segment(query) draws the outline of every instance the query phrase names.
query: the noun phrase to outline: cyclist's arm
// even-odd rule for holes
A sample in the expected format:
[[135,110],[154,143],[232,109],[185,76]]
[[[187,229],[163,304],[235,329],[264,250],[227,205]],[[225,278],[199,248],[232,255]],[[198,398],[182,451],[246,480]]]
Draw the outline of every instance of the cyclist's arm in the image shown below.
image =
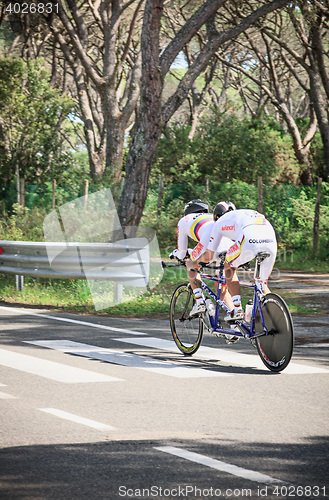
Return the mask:
[[177,229],[177,249],[176,256],[181,260],[185,258],[186,256],[187,251],[188,247],[188,236],[185,221],[184,219],[181,219],[178,224]]
[[191,267],[200,263],[201,262],[208,263],[211,259],[211,257],[207,249],[207,247],[209,239],[209,233],[204,235],[204,237],[200,239],[199,243],[198,243],[190,254],[190,261],[194,264],[190,264]]
[[210,257],[210,260],[212,260],[217,249],[221,243],[222,237],[222,235],[220,229],[220,225],[217,223],[220,221],[216,221],[213,227],[211,235],[207,245],[207,252]]

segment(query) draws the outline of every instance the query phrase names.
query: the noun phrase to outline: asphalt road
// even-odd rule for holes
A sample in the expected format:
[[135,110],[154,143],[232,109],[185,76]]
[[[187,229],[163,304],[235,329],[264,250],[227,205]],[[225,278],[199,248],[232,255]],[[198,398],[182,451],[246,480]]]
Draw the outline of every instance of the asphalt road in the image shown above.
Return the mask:
[[2,304],[0,308],[0,396],[1,402],[0,499],[74,499],[169,498],[203,499],[208,498],[329,498],[328,436],[329,340],[328,318],[294,318],[297,341],[292,361],[284,372],[275,375],[265,368],[252,346],[245,339],[229,346],[223,341],[206,334],[201,348],[192,358],[184,358],[173,345],[168,320],[127,319],[69,315],[29,308],[12,307]]

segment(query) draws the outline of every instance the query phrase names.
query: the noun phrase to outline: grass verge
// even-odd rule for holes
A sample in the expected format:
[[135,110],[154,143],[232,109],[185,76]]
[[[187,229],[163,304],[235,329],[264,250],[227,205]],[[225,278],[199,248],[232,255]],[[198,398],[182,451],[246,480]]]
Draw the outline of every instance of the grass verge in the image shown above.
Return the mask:
[[[36,306],[75,313],[123,317],[151,317],[168,318],[172,293],[179,284],[187,281],[186,270],[182,267],[166,269],[162,280],[154,289],[148,289],[146,293],[142,293],[133,299],[108,308],[96,311],[91,293],[88,284],[85,280],[54,280],[25,277],[23,291],[16,290],[14,276],[0,275],[0,300],[9,303],[23,305]],[[314,315],[321,314],[328,309],[328,299],[310,296],[302,296],[295,294],[292,290],[281,288],[273,288],[272,291],[279,294],[283,297],[292,313],[300,315],[310,314]],[[243,305],[251,297],[251,293],[248,291],[243,293]]]
[[151,316],[168,317],[170,305],[171,295],[178,284],[186,282],[187,278],[185,267],[171,268],[165,271],[162,281],[153,289],[147,288],[146,294],[142,292],[135,298],[102,310],[96,311],[93,300],[87,281],[83,280],[53,280],[38,278],[25,277],[23,291],[16,290],[15,276],[0,275],[0,300],[9,303],[24,305],[32,305],[76,313],[104,315],[109,316]]

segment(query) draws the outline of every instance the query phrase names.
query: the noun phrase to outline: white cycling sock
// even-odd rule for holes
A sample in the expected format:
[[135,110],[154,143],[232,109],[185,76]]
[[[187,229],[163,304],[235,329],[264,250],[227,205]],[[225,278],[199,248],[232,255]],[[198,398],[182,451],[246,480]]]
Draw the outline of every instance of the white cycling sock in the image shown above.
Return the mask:
[[236,310],[241,309],[241,296],[239,295],[234,295],[236,296],[232,296],[232,300],[234,305],[234,311],[238,311]]
[[196,300],[196,304],[198,305],[202,303],[203,303],[203,297],[202,290],[201,288],[197,288],[193,290],[193,293]]

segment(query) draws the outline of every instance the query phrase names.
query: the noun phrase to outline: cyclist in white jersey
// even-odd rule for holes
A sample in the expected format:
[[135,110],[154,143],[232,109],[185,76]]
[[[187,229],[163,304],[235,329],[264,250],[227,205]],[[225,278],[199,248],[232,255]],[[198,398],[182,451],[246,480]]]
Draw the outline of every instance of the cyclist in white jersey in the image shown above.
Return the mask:
[[268,252],[271,255],[263,261],[260,266],[260,282],[264,293],[269,293],[267,282],[276,258],[277,248],[276,236],[273,228],[269,221],[260,213],[256,211],[247,209],[243,210],[236,210],[234,204],[230,202],[221,202],[214,208],[214,218],[215,222],[208,247],[210,257],[214,254],[223,237],[227,237],[235,242],[227,251],[224,268],[228,286],[234,304],[234,308],[229,316],[225,317],[225,321],[234,320],[243,318],[243,310],[241,306],[240,286],[236,271],[237,267],[255,258],[258,253],[264,251]]
[[[208,205],[200,200],[191,200],[184,208],[184,217],[178,222],[177,231],[177,249],[172,252],[169,257],[181,259],[189,258],[186,263],[188,271],[188,277],[196,302],[190,313],[191,316],[205,312],[204,298],[202,293],[200,276],[198,263],[203,261],[203,256],[206,257],[204,263],[209,261],[206,253],[214,223],[213,215],[209,213],[209,209]],[[220,247],[214,251],[212,260],[215,260],[217,256],[220,252],[227,251],[233,242],[225,237],[221,241]],[[221,299],[229,302],[229,297],[227,293],[227,286],[223,285],[221,291]],[[198,244],[192,249],[188,249],[188,239],[191,238]]]

